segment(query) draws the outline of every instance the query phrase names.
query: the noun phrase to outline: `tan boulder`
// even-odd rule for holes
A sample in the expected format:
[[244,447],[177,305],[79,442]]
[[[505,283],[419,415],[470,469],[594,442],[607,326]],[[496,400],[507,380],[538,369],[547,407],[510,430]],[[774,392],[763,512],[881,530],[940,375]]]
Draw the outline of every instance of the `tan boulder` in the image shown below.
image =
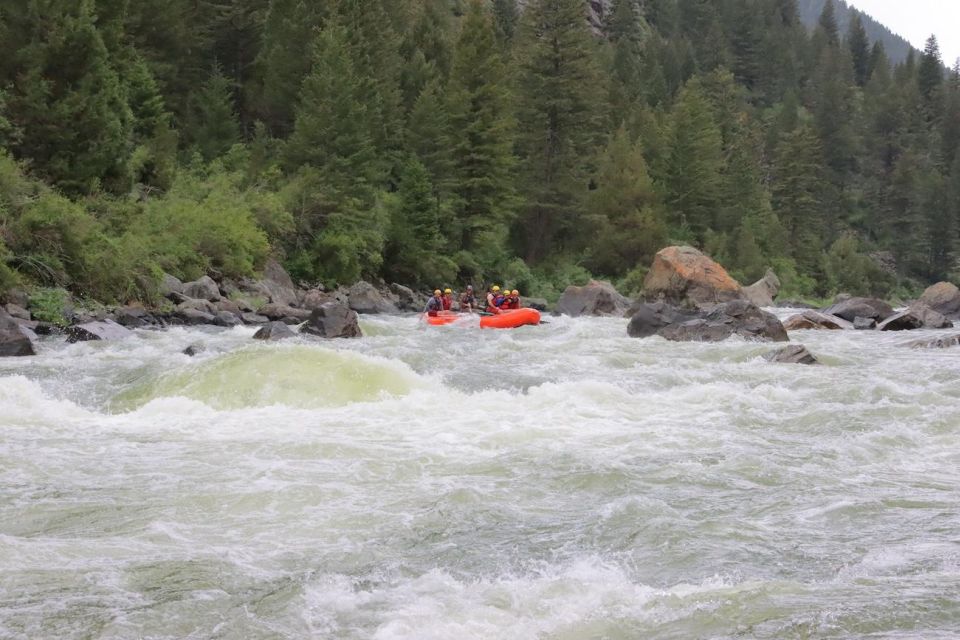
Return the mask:
[[719,304],[745,298],[740,284],[728,274],[723,267],[696,249],[689,247],[672,246],[662,250],[657,254],[644,282],[644,295],[647,300],[660,300],[683,306],[701,308],[709,308]]
[[957,319],[960,314],[960,289],[952,283],[946,282],[940,282],[928,288],[916,303],[937,312],[951,319]]

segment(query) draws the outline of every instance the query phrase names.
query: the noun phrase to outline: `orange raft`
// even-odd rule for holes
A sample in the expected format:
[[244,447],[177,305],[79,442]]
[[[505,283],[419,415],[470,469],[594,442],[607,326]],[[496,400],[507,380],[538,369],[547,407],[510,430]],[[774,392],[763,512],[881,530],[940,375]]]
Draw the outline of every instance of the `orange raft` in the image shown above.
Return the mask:
[[[510,329],[528,325],[539,325],[541,318],[539,311],[529,308],[521,308],[523,309],[506,310],[496,315],[479,316],[479,326],[483,328]],[[474,317],[470,314],[462,314],[450,311],[444,311],[435,316],[424,315],[424,317],[428,324],[435,326],[441,326],[453,324],[459,321],[465,321]]]

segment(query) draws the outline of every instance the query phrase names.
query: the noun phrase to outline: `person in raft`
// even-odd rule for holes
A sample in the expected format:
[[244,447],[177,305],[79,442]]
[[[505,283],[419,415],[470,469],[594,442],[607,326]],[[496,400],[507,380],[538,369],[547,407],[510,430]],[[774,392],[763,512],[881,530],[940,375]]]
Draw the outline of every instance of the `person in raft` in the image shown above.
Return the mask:
[[467,285],[466,290],[461,295],[459,301],[461,312],[472,313],[477,306],[477,301],[473,286],[471,285]]
[[505,299],[500,308],[504,310],[511,310],[520,309],[521,307],[520,299],[518,290],[513,290],[513,291],[505,294]]
[[443,295],[439,289],[434,291],[434,295],[428,300],[426,307],[424,311],[428,316],[435,317],[439,315],[444,309]]
[[445,311],[449,311],[452,309],[453,301],[453,291],[449,288],[445,288],[442,298],[443,310]]
[[486,312],[493,314],[500,314],[500,309],[499,307],[501,303],[502,305],[503,297],[499,286],[493,285],[488,292],[486,298],[487,307]]

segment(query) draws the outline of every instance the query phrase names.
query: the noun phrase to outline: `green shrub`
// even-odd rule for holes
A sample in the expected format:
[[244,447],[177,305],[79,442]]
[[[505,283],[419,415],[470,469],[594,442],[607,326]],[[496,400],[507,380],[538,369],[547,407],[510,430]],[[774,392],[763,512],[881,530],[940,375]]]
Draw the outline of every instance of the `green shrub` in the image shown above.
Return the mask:
[[31,292],[30,299],[30,309],[33,317],[37,320],[65,326],[69,323],[65,314],[69,293],[61,288],[38,288]]

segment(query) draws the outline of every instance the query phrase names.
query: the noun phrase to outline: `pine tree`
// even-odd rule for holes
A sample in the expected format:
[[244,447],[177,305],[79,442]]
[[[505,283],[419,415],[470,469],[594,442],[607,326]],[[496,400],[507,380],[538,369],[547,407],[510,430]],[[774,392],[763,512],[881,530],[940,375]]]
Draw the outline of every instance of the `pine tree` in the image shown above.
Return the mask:
[[506,72],[497,41],[492,17],[479,0],[471,0],[457,46],[448,91],[451,128],[453,170],[457,217],[459,228],[457,247],[472,254],[488,244],[499,248],[515,213],[512,145],[514,133],[514,121],[510,112]]
[[854,10],[850,23],[846,40],[853,62],[855,80],[858,86],[864,86],[869,77],[871,60],[870,44],[859,13]]
[[613,48],[610,69],[611,75],[610,92],[611,119],[618,127],[621,122],[629,122],[632,118],[634,110],[638,107],[644,89],[643,82],[644,65],[642,17],[636,0],[615,0],[605,27]]
[[818,27],[825,37],[827,41],[831,46],[835,46],[839,44],[839,27],[837,22],[835,6],[833,0],[826,0],[822,12],[818,21]]
[[198,152],[207,161],[221,156],[240,140],[240,128],[235,109],[233,86],[231,80],[224,76],[219,67],[215,67],[207,80],[192,100],[185,128],[186,142]]
[[650,176],[639,144],[632,141],[625,127],[620,127],[613,137],[599,160],[595,181],[596,187],[589,195],[589,222],[593,232],[589,238],[584,237],[583,242],[589,242],[587,266],[595,272],[610,275],[620,275],[636,266],[649,264],[666,242],[666,230],[656,190]]
[[527,200],[523,216],[523,252],[528,261],[539,262],[553,249],[563,250],[566,237],[573,232],[582,213],[581,204],[587,189],[587,164],[590,149],[598,141],[599,111],[595,101],[601,90],[593,56],[594,40],[584,16],[584,4],[579,0],[535,0],[528,5],[524,18],[520,62],[520,85],[517,90],[520,115],[520,149],[524,171],[523,180]]
[[791,255],[805,274],[816,274],[820,267],[820,256],[822,249],[822,238],[825,233],[826,223],[822,206],[822,160],[820,144],[814,131],[808,125],[803,125],[784,135],[776,150],[773,187],[772,191],[774,210],[785,228],[791,243]]
[[918,73],[918,85],[920,93],[928,119],[934,119],[939,111],[938,98],[938,92],[944,80],[943,64],[939,46],[936,36],[930,36],[927,42],[919,64]]
[[723,154],[721,133],[699,80],[695,79],[681,92],[673,114],[671,146],[665,183],[672,223],[675,227],[689,229],[700,244],[704,241],[708,230],[715,227],[722,184]]
[[22,132],[14,147],[17,157],[30,161],[37,172],[67,192],[74,194],[90,193],[102,187],[119,192],[125,192],[130,186],[129,162],[132,149],[133,117],[127,104],[124,88],[109,59],[106,47],[96,27],[96,16],[93,0],[49,4],[31,0],[28,9],[33,27],[29,44],[17,53],[20,69],[8,99],[7,115],[12,125]]

